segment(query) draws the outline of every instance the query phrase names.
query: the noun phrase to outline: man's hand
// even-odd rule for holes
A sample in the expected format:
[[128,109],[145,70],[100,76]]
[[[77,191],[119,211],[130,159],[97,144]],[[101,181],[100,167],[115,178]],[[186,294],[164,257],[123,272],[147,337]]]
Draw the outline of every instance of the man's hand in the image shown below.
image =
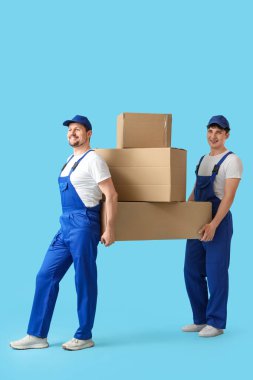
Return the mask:
[[214,237],[216,230],[216,228],[212,222],[211,223],[204,225],[200,231],[199,232],[202,236],[200,240],[205,242],[212,241]]
[[114,243],[115,241],[115,236],[113,231],[107,228],[101,237],[101,243],[105,245],[107,247]]
[[105,201],[106,223],[106,227],[104,232],[101,237],[101,243],[105,245],[107,247],[111,245],[111,244],[115,242],[115,222],[117,207],[117,201],[118,197],[111,178],[108,178],[98,184],[100,188],[100,189],[105,196]]

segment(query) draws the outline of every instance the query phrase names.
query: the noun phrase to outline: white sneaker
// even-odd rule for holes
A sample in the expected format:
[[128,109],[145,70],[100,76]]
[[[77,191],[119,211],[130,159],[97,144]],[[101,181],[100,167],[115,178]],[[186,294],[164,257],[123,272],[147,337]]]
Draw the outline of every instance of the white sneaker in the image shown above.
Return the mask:
[[212,326],[208,325],[205,326],[207,327],[205,327],[199,332],[199,336],[202,337],[214,337],[222,334],[225,332],[221,329],[218,329]]
[[10,342],[10,346],[15,349],[21,350],[30,349],[36,349],[47,348],[49,345],[47,341],[47,338],[41,338],[30,335],[28,335],[23,338],[19,340]]
[[205,329],[206,324],[188,324],[190,325],[183,326],[182,329],[183,332],[200,332],[204,327]]
[[62,348],[66,350],[70,350],[72,351],[79,350],[87,348],[90,348],[94,346],[95,344],[91,339],[87,340],[80,340],[78,339],[74,338],[69,341],[63,344],[62,343]]

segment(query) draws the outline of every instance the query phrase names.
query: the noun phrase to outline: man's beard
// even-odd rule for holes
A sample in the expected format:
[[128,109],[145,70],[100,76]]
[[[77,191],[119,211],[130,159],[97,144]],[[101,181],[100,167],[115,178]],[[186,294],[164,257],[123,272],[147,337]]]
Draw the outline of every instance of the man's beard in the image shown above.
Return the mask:
[[77,147],[81,145],[83,145],[78,143],[80,142],[77,141],[73,143],[72,144],[69,140],[69,145],[72,147]]
[[77,147],[81,146],[86,142],[80,142],[80,140],[74,140],[74,142],[71,142],[71,139],[68,141],[70,146],[73,147]]

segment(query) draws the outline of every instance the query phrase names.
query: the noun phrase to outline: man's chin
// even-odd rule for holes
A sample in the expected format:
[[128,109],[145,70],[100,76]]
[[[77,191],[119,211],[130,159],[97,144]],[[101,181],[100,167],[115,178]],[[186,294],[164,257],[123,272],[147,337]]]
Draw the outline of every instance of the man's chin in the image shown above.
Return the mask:
[[79,142],[72,142],[74,143],[69,142],[69,145],[72,147],[78,147],[79,146]]

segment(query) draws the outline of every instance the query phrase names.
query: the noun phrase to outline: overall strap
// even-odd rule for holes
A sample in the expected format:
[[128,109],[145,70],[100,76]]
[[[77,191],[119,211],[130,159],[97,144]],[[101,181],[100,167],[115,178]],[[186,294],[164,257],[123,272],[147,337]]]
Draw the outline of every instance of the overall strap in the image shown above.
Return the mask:
[[197,166],[196,165],[195,174],[198,175],[199,168],[202,161],[205,156],[202,156],[200,159],[200,160]]
[[233,154],[233,152],[229,151],[228,153],[223,156],[220,160],[214,167],[212,173],[212,179],[216,179],[215,178],[219,171],[219,169],[221,165],[230,154]]
[[75,156],[73,155],[72,155],[63,166],[60,173],[62,173],[62,172],[71,159]]
[[91,149],[87,151],[87,153],[86,151],[82,157],[81,155],[81,158],[75,162],[73,166],[70,171],[69,175],[70,177],[70,175],[76,168],[81,161],[86,155],[92,151],[94,151],[94,149]]

